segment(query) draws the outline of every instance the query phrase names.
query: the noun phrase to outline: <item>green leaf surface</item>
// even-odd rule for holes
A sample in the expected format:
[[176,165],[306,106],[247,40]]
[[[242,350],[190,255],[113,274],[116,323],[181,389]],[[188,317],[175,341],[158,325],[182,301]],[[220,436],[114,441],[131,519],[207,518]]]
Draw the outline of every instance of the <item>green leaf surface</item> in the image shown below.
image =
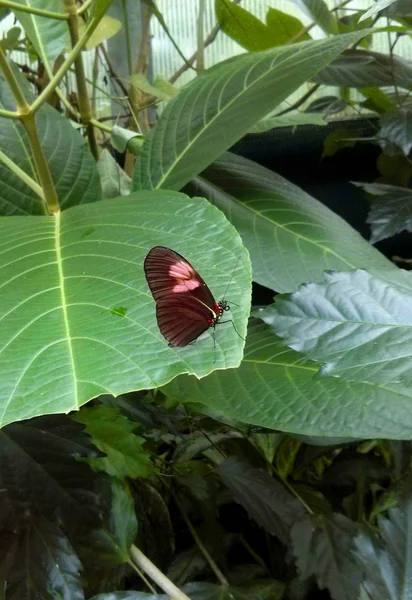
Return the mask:
[[112,198],[123,195],[128,195],[130,191],[131,179],[123,170],[116,161],[107,149],[103,149],[101,154],[97,163],[97,169],[99,173],[102,189],[102,195],[104,199]]
[[44,600],[54,600],[58,598],[64,600],[84,600],[83,585],[81,578],[81,564],[69,541],[59,527],[43,518],[33,519],[20,538],[14,564],[6,574],[7,582],[7,600],[28,600],[32,598]]
[[103,457],[86,459],[92,468],[98,471],[104,471],[111,476],[122,480],[127,477],[134,478],[150,476],[152,470],[148,454],[141,447],[145,440],[133,432],[137,425],[121,415],[119,411],[113,408],[103,406],[83,409],[73,417],[80,423],[85,424],[87,433],[91,436],[96,447],[108,456]]
[[110,568],[117,564],[121,564],[127,562],[130,558],[129,550],[131,545],[135,542],[138,528],[135,512],[134,502],[128,487],[112,477],[110,484],[110,503],[109,512],[106,521],[105,526],[94,532],[89,541],[89,545],[88,552],[95,554],[95,563],[103,567]]
[[215,411],[219,414],[242,422],[283,431],[321,437],[334,437],[412,439],[412,390],[396,385],[386,386],[375,384],[347,382],[335,377],[315,377],[320,365],[302,359],[300,355],[289,349],[262,323],[254,322],[249,329],[244,360],[236,370],[218,371],[199,381],[193,377],[179,377],[162,389],[169,399],[185,403],[197,403]]
[[380,139],[382,145],[385,149],[389,141],[389,145],[393,145],[400,149],[406,157],[408,155],[412,146],[412,111],[406,108],[399,108],[401,109],[385,112],[381,119]]
[[[49,73],[52,73],[54,62],[57,57],[64,51],[70,49],[70,42],[68,26],[66,21],[48,18],[29,13],[16,10],[14,11],[16,16],[23,27],[26,34]],[[63,3],[59,0],[16,0],[15,4],[30,8],[34,8],[48,11],[56,13],[64,14]]]
[[356,142],[356,133],[352,130],[340,128],[336,129],[327,136],[324,141],[324,145],[322,154],[322,158],[328,156],[332,156],[338,151],[343,148],[350,148],[354,146]]
[[367,221],[371,226],[372,232],[370,242],[374,243],[392,236],[405,230],[412,233],[412,190],[408,188],[384,184],[376,183],[370,184],[353,182],[372,196],[371,201],[371,207],[369,212]]
[[277,537],[287,547],[290,542],[290,530],[293,524],[305,517],[306,513],[302,505],[283,485],[262,469],[255,468],[245,461],[235,457],[230,457],[221,463],[218,468],[218,472],[222,481],[229,489],[234,500],[243,506],[251,518],[255,520],[265,531]]
[[412,565],[410,559],[412,551],[412,499],[409,492],[402,500],[398,507],[388,509],[388,518],[378,516],[378,521],[381,537],[376,536],[372,533],[363,532],[355,539],[357,561],[364,572],[363,585],[372,600],[408,600],[412,595]]
[[[36,113],[36,125],[42,147],[56,187],[61,209],[80,204],[84,204],[101,200],[101,187],[95,162],[83,139],[66,118],[49,105],[45,105]],[[34,191],[25,184],[19,176],[0,162],[0,215],[12,215],[43,214],[44,206]],[[15,119],[2,119],[2,125],[0,129],[0,150],[5,154],[29,176],[36,180],[36,171],[27,137],[22,125]],[[3,79],[0,79],[0,107],[10,110],[16,110],[15,103]],[[26,94],[29,100],[32,95]]]
[[236,228],[249,251],[252,261],[254,281],[278,292],[293,291],[304,281],[323,281],[323,272],[328,269],[346,270],[358,267],[382,269],[390,269],[394,266],[369,244],[341,218],[301,189],[269,170],[241,157],[227,153],[186,188],[193,194],[205,196],[223,212]]
[[319,41],[311,41],[232,58],[217,65],[189,84],[167,106],[156,126],[146,138],[133,178],[134,189],[155,189],[159,188],[180,189],[245,134],[251,126],[266,115],[303,83],[338,56],[348,45],[360,39],[365,33],[356,32]]
[[377,2],[360,17],[359,22],[363,22],[362,21],[375,15],[379,12],[385,9],[396,2],[398,0],[377,0]]
[[187,348],[169,348],[157,326],[154,302],[143,273],[143,261],[149,249],[156,244],[170,246],[188,258],[210,286],[217,299],[221,299],[236,267],[236,275],[230,285],[230,299],[234,301],[233,318],[240,335],[244,338],[250,303],[250,267],[248,257],[235,230],[218,210],[202,199],[188,199],[185,195],[169,192],[147,192],[73,208],[55,216],[1,219],[0,224],[2,284],[0,369],[1,375],[0,424],[46,413],[67,412],[77,408],[98,394],[107,393],[116,396],[127,391],[151,388],[164,384],[180,373],[188,371],[202,377],[215,368],[236,367],[241,360],[243,341],[229,324],[220,326],[216,333],[216,352],[209,332]]
[[325,284],[304,284],[296,293],[276,297],[275,304],[263,310],[260,315],[290,347],[324,364],[319,374],[340,376],[348,380],[376,382],[381,383],[402,382],[409,386],[412,382],[412,275],[406,272],[394,272],[389,280],[370,274],[363,270],[347,273],[325,273]]
[[362,577],[362,572],[352,555],[355,548],[354,540],[359,531],[359,525],[340,514],[307,516],[305,520],[297,523],[292,527],[291,534],[293,546],[293,551],[297,560],[297,565],[301,578],[308,578],[315,575],[320,590],[327,588],[334,600],[353,600],[358,597],[358,593]]
[[316,83],[332,86],[347,87],[366,87],[391,86],[395,85],[409,89],[412,75],[412,65],[410,61],[395,55],[391,56],[387,54],[355,49],[345,50],[345,51],[313,78]]
[[337,34],[339,30],[336,18],[333,14],[324,0],[294,0],[294,4],[303,10],[311,20],[315,22],[325,33],[332,34]]
[[129,148],[131,141],[138,142],[139,148],[143,143],[142,135],[135,131],[130,130],[114,125],[111,131],[111,141],[114,149],[121,153],[125,152],[126,148]]
[[[269,8],[266,17],[266,25],[251,13],[230,0],[215,0],[215,9],[217,20],[223,32],[248,51],[253,52],[264,50],[285,44],[300,33],[304,28],[302,23],[295,17],[274,8]],[[311,38],[307,33],[302,35],[299,41],[303,41]]]
[[261,133],[272,129],[284,127],[291,127],[296,128],[299,126],[312,125],[323,126],[328,125],[323,114],[314,112],[313,113],[299,112],[294,113],[289,113],[279,117],[268,117],[260,121],[251,127],[248,133]]

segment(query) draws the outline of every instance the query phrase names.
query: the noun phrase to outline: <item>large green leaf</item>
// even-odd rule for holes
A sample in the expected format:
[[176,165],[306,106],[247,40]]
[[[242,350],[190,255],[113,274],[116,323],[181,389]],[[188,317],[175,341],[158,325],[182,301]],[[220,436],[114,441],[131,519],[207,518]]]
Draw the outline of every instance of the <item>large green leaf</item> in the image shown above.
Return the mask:
[[186,87],[169,103],[156,126],[146,138],[139,161],[134,172],[134,189],[154,189],[158,188],[181,189],[191,178],[199,173],[248,131],[252,125],[266,115],[291,93],[333,60],[350,44],[360,39],[366,32],[358,32],[319,41],[311,41],[232,58],[211,69]]
[[409,386],[412,382],[412,274],[395,270],[388,280],[361,270],[351,272],[340,272],[325,273],[325,282],[321,284],[306,284],[293,294],[277,297],[274,306],[267,307],[260,313],[265,322],[271,325],[290,347],[322,363],[320,374],[337,375],[349,380],[385,383],[392,382],[402,382]]
[[221,212],[202,199],[191,200],[181,194],[166,192],[148,192],[72,208],[54,217],[3,218],[0,222],[0,268],[2,272],[2,299],[0,313],[0,381],[0,424],[44,413],[68,412],[101,393],[119,394],[127,391],[154,387],[164,384],[182,371],[204,376],[215,368],[235,367],[240,363],[243,341],[229,324],[220,326],[216,333],[216,354],[210,334],[206,334],[192,346],[170,349],[157,328],[154,302],[145,281],[143,263],[147,251],[154,245],[169,245],[187,257],[201,273],[219,299],[230,283],[230,298],[234,303],[233,318],[240,335],[244,336],[250,301],[250,264],[240,238]]
[[279,292],[296,290],[298,285],[306,281],[323,281],[323,272],[328,269],[345,270],[358,267],[384,269],[392,269],[392,264],[369,244],[341,218],[296,186],[271,171],[249,160],[227,153],[187,187],[191,192],[206,197],[224,212],[240,234],[251,255],[254,281]]
[[[45,105],[36,113],[36,124],[41,144],[53,178],[62,210],[71,206],[97,201],[101,199],[101,190],[99,177],[95,162],[83,139],[66,118],[49,105]],[[28,187],[18,175],[0,162],[0,215],[11,215],[40,214],[44,212],[44,207],[39,198],[32,189]],[[0,150],[5,154],[28,175],[36,181],[36,171],[27,137],[22,125],[16,119],[2,119],[0,130]],[[0,107],[15,111],[15,102],[3,79],[0,79]],[[28,93],[29,100],[33,97]]]
[[227,417],[251,424],[290,432],[323,437],[335,437],[412,439],[412,390],[396,385],[384,385],[361,383],[350,383],[334,377],[315,377],[320,365],[302,359],[297,353],[289,349],[263,324],[254,323],[249,330],[245,358],[236,370],[219,371],[199,381],[194,377],[179,377],[162,389],[167,396],[175,401],[197,403],[199,408],[203,406]]
[[[26,34],[49,73],[52,73],[54,61],[61,53],[70,47],[69,31],[66,21],[48,18],[30,13],[15,10],[16,16],[22,25]],[[63,7],[63,3],[59,0],[16,0],[15,4],[19,4],[25,7],[39,9],[56,13],[64,14]]]
[[332,62],[314,77],[314,81],[325,85],[345,87],[364,87],[391,86],[395,84],[401,87],[409,88],[412,74],[412,65],[410,61],[397,56],[363,50],[351,49],[343,52],[337,59]]
[[[385,112],[381,119],[381,128],[380,133],[381,143],[384,148],[388,145],[393,145],[397,151],[401,150],[408,157],[412,144],[412,111],[407,108],[399,108],[401,109]],[[393,153],[389,149],[388,153]]]

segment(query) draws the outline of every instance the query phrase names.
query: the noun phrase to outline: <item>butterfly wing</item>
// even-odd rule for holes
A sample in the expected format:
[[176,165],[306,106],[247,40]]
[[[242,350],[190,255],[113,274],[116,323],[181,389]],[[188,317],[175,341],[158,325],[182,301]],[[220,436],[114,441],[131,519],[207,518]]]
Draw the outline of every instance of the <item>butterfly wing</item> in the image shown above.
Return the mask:
[[146,277],[151,291],[156,302],[156,314],[159,327],[162,334],[171,345],[183,347],[196,339],[211,326],[219,315],[219,309],[210,290],[202,278],[187,260],[175,251],[165,247],[156,246],[150,250],[145,260],[144,267]]

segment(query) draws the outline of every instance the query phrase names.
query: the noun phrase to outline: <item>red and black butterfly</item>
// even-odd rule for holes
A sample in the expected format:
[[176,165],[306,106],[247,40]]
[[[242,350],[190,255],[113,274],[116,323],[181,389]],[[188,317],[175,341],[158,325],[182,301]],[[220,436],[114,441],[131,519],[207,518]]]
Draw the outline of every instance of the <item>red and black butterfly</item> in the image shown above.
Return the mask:
[[200,275],[185,258],[170,248],[159,246],[151,248],[145,259],[144,270],[149,286],[156,303],[156,316],[160,331],[169,343],[169,346],[186,346],[195,340],[204,332],[212,326],[213,330],[219,322],[224,312],[231,310],[228,302],[224,300],[216,302],[210,290]]

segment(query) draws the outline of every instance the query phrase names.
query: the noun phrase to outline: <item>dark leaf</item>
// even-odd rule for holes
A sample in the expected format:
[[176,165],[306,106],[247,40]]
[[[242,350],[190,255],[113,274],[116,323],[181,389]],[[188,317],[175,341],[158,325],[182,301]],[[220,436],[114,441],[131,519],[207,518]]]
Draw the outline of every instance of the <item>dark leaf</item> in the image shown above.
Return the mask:
[[18,424],[9,425],[0,431],[0,482],[1,496],[0,521],[3,526],[12,527],[24,525],[25,515],[35,514],[64,523],[65,528],[72,532],[99,525],[99,502],[95,490],[95,478],[89,466],[79,461],[76,457],[90,457],[97,454],[91,447],[90,439],[79,424],[75,423],[67,416],[38,417]]
[[34,518],[21,533],[14,563],[6,576],[6,594],[7,600],[60,600],[83,600],[84,596],[80,575],[81,565],[77,556],[66,537],[59,528],[43,518]]
[[234,500],[243,506],[251,518],[272,535],[277,536],[286,547],[289,543],[290,528],[293,524],[303,518],[306,514],[302,504],[276,480],[263,470],[255,468],[246,462],[233,456],[219,464],[218,471],[223,482],[232,493]]
[[314,575],[321,589],[327,588],[334,600],[353,600],[357,598],[361,580],[361,572],[351,554],[354,547],[354,538],[359,532],[359,526],[342,515],[338,514],[333,514],[329,516],[307,516],[305,520],[297,523],[292,527],[291,535],[294,553],[297,559],[297,564],[301,578],[308,578]]
[[411,233],[412,229],[412,190],[408,188],[384,184],[375,183],[371,184],[363,183],[354,183],[362,188],[368,193],[372,195],[371,202],[371,206],[367,221],[371,225],[372,233],[370,243],[375,243],[381,240],[392,236],[405,230]]
[[385,151],[388,149],[390,154],[396,153],[397,149],[399,149],[407,156],[409,153],[412,146],[412,111],[406,108],[401,108],[397,110],[388,111],[384,113],[381,119],[381,128],[379,136],[381,141],[381,144]]

